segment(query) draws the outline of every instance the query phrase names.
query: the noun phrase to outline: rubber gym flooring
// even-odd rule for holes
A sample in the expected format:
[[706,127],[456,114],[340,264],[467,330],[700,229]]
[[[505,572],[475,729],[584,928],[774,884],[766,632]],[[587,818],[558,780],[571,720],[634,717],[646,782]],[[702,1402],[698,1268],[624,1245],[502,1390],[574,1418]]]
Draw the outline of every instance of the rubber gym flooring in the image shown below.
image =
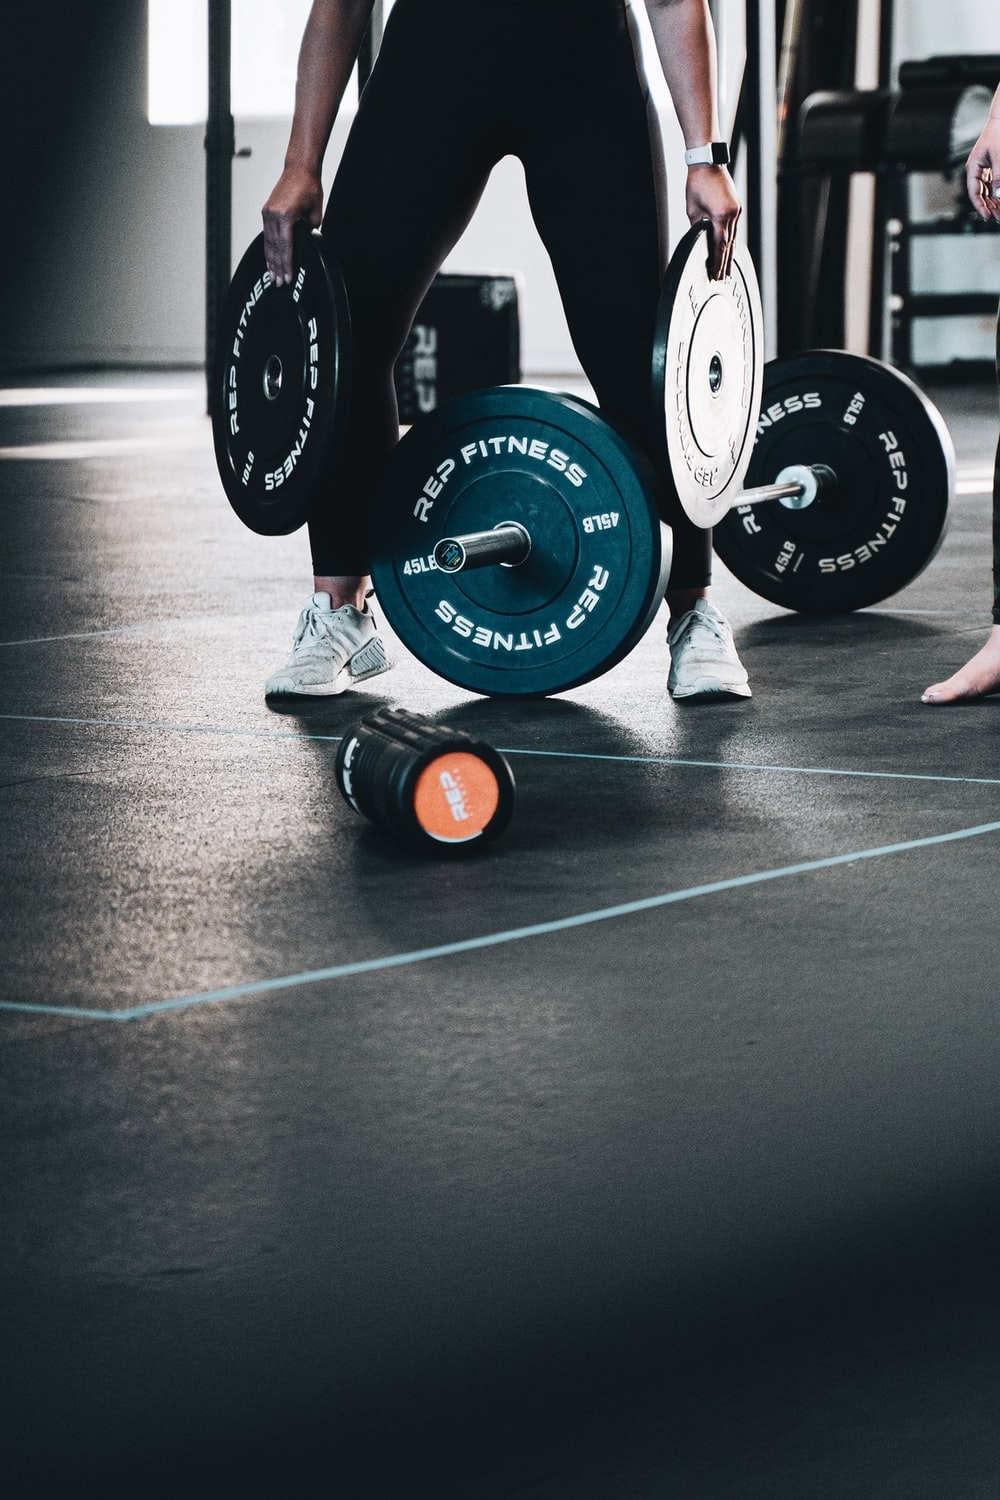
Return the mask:
[[[960,485],[947,542],[929,569],[901,594],[856,616],[805,619],[763,602],[719,569],[715,596],[731,616],[755,692],[752,702],[684,708],[667,699],[662,622],[607,676],[555,700],[484,701],[451,687],[401,652],[395,671],[331,702],[277,715],[261,699],[309,590],[305,538],[258,539],[234,521],[217,483],[198,377],[152,374],[61,380],[1,394],[0,879],[4,915],[0,1069],[4,1483],[23,1495],[434,1497],[441,1500],[754,1500],[758,1497],[970,1500],[1000,1494],[997,1249],[1000,698],[949,711],[922,707],[919,691],[970,655],[989,621],[989,496],[997,396],[989,385],[936,392],[958,444]],[[379,704],[401,705],[479,733],[507,752],[519,785],[515,818],[500,842],[460,865],[412,857],[347,809],[332,781],[338,738]]]

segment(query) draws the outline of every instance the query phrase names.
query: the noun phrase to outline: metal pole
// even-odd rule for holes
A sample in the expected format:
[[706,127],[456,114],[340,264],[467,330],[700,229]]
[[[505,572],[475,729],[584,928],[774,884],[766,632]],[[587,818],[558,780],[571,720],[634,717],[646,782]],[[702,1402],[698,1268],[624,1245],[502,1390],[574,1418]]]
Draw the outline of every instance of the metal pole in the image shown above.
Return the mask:
[[205,301],[205,363],[207,392],[210,403],[218,320],[232,274],[232,164],[235,151],[235,130],[231,107],[231,0],[208,0],[208,105],[205,141],[206,163],[206,278]]
[[[890,359],[892,352],[890,320],[888,313],[888,301],[892,279],[889,262],[891,250],[887,227],[891,218],[898,217],[905,223],[907,218],[906,205],[909,189],[905,176],[891,168],[876,175],[872,241],[873,245],[870,298],[868,352],[877,358]],[[880,0],[878,79],[880,89],[890,88],[893,76],[893,0]]]
[[775,0],[746,0],[747,86],[747,155],[748,243],[758,273],[764,314],[764,357],[772,359],[777,351],[777,47]]
[[794,95],[799,48],[805,9],[805,0],[787,0],[784,21],[776,88],[777,112],[777,143],[776,148],[779,168],[784,164],[787,132],[790,124],[791,107]]
[[891,87],[894,76],[894,61],[893,57],[894,37],[894,0],[881,0],[879,51],[879,73],[878,86],[883,89]]

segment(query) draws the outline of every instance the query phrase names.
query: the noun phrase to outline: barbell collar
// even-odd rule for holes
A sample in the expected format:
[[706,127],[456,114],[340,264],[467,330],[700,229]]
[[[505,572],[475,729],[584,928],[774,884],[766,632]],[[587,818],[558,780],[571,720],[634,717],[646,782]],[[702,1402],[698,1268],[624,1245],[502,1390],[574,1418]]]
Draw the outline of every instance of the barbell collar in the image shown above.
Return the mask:
[[828,493],[836,488],[837,477],[834,471],[825,464],[805,465],[795,464],[782,469],[774,483],[744,490],[737,498],[735,505],[741,507],[776,501],[793,510],[806,509],[818,500],[823,493]]
[[450,574],[496,565],[516,567],[526,560],[531,550],[531,538],[526,529],[517,522],[505,522],[490,530],[441,539],[434,548],[434,561],[440,571]]

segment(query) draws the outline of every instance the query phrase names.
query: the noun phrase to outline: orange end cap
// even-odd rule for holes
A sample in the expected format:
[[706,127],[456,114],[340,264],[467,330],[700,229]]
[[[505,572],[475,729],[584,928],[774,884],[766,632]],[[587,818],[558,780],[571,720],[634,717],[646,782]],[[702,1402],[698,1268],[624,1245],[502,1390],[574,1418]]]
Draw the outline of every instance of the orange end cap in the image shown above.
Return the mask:
[[500,788],[494,771],[476,755],[464,751],[441,754],[430,762],[419,775],[414,792],[414,809],[418,823],[429,837],[447,843],[466,842],[481,835],[496,813],[500,798]]

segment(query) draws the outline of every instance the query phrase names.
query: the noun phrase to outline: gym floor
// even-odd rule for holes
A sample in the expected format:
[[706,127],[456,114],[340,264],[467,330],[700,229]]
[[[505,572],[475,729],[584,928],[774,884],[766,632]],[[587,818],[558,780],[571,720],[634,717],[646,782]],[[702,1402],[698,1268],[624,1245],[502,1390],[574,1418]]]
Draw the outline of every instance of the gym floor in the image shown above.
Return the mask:
[[[19,1495],[334,1496],[360,1500],[801,1500],[994,1500],[1000,1490],[998,1292],[1000,698],[946,711],[921,706],[919,691],[967,658],[989,625],[989,484],[998,413],[991,385],[935,390],[959,450],[959,490],[946,543],[925,574],[882,606],[836,619],[787,615],[718,570],[715,596],[732,620],[756,695],[751,702],[684,708],[667,699],[662,618],[623,664],[583,688],[547,701],[483,701],[450,686],[398,650],[395,671],[341,698],[277,715],[261,699],[310,589],[305,537],[255,538],[232,517],[216,477],[198,377],[144,373],[1,392],[0,864],[4,950],[0,1016],[4,1469]],[[479,733],[507,753],[519,785],[515,817],[501,841],[459,864],[408,855],[345,807],[332,777],[339,737],[368,710],[400,705]]]

